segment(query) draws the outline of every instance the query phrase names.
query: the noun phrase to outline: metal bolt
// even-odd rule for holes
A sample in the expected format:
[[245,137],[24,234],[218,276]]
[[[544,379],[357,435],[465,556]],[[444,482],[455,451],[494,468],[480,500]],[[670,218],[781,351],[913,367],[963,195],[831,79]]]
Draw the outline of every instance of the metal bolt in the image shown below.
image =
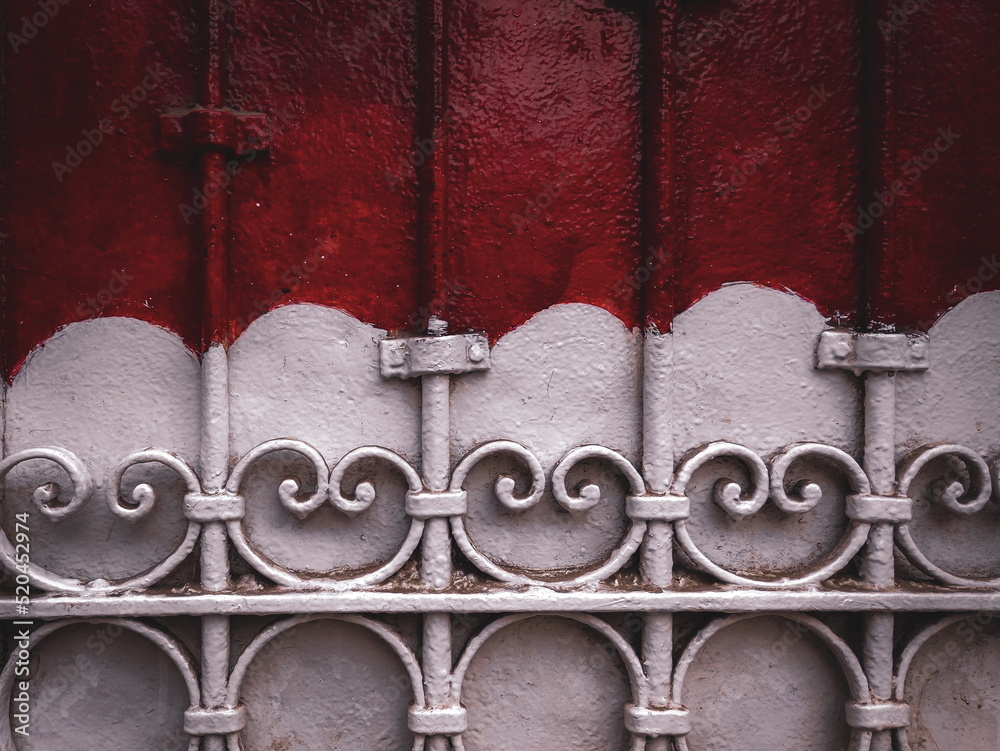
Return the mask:
[[393,367],[399,367],[404,365],[406,360],[406,350],[405,345],[394,345],[388,351],[388,357],[389,365]]
[[845,339],[842,339],[832,346],[832,353],[839,359],[844,359],[851,353],[851,345],[849,341]]
[[470,346],[468,353],[469,361],[476,363],[483,361],[486,358],[488,351],[485,345],[479,341]]

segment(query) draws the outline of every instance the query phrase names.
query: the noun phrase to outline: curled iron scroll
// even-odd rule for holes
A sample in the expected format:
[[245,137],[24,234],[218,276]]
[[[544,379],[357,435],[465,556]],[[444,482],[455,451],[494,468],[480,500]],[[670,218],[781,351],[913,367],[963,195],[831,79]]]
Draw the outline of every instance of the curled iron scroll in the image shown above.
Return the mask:
[[[983,509],[990,498],[993,489],[990,469],[978,453],[961,445],[941,443],[923,446],[908,454],[901,462],[897,471],[899,493],[909,497],[912,484],[920,472],[933,460],[946,457],[959,464],[968,472],[968,482],[963,482],[952,466],[950,474],[938,479],[932,486],[932,501],[956,515],[970,516]],[[909,523],[897,525],[895,532],[896,541],[906,557],[920,571],[947,585],[971,587],[1000,587],[1000,577],[987,580],[974,579],[953,574],[933,563],[919,548],[913,538]],[[995,465],[994,470],[995,475],[1000,465]],[[1000,477],[996,481],[1000,488]]]
[[[798,498],[789,497],[785,489],[785,473],[794,461],[810,456],[820,457],[837,465],[846,475],[854,493],[865,494],[870,493],[870,484],[859,464],[847,453],[835,447],[814,443],[795,444],[779,453],[772,462],[769,482],[767,470],[759,456],[746,447],[725,442],[716,442],[702,447],[683,460],[676,477],[672,492],[682,495],[686,494],[687,486],[695,470],[710,460],[721,457],[733,457],[747,465],[752,477],[752,489],[749,495],[741,495],[742,518],[749,516],[752,509],[759,509],[770,492],[777,505],[788,513],[804,513],[821,500],[821,493],[816,483],[799,484]],[[684,552],[704,571],[727,583],[773,589],[787,589],[815,583],[825,580],[844,567],[864,545],[870,528],[869,524],[852,520],[846,532],[829,556],[814,569],[798,577],[773,580],[762,580],[746,577],[723,568],[709,559],[694,543],[686,519],[675,521],[677,540]],[[729,491],[729,498],[720,499],[720,486],[723,491],[736,483],[726,479],[716,482],[715,501],[726,508],[724,501],[732,499],[735,504],[735,491]]]

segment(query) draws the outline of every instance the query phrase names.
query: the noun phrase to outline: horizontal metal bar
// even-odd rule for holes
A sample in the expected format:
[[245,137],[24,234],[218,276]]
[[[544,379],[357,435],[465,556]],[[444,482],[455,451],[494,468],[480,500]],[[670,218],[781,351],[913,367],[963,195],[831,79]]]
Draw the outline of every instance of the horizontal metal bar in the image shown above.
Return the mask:
[[214,593],[180,595],[150,594],[111,596],[45,596],[32,599],[30,615],[18,614],[14,600],[0,600],[0,620],[40,618],[118,616],[126,617],[223,614],[415,613],[438,612],[475,613],[532,612],[775,612],[830,611],[869,612],[942,611],[953,612],[1000,611],[1000,592],[992,591],[759,591],[739,589],[686,592],[558,592],[538,587],[519,591],[499,590],[476,593],[356,591],[332,592]]

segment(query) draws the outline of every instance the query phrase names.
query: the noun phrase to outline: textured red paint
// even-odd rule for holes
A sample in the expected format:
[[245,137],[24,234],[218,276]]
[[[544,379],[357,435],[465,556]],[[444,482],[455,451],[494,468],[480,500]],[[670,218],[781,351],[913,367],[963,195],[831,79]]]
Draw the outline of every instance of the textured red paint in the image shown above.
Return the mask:
[[528,319],[532,314],[555,303],[590,302],[609,309],[630,325],[638,324],[638,297],[626,293],[627,274],[634,267],[639,239],[640,83],[639,72],[640,30],[635,16],[598,0],[537,3],[518,0],[456,0],[447,23],[446,141],[448,158],[442,185],[445,200],[444,281],[454,286],[447,317],[460,328],[484,328],[495,337]]
[[[909,15],[891,15],[891,7],[884,10],[883,20],[899,34],[895,80],[887,82],[894,90],[895,107],[893,132],[879,158],[886,163],[885,172],[905,188],[880,221],[887,236],[885,246],[873,259],[869,305],[872,324],[927,329],[939,315],[976,291],[1000,289],[998,238],[1000,234],[1000,205],[997,200],[1000,178],[1000,68],[1000,4],[961,0],[951,3],[918,3],[919,10]],[[870,194],[864,202],[869,209],[878,199]]]
[[[190,14],[177,4],[138,4],[121,0],[102,2],[57,4],[58,11],[24,44],[5,37],[6,90],[4,120],[6,234],[4,268],[4,355],[6,372],[18,366],[30,349],[67,323],[96,316],[131,316],[153,321],[180,333],[193,347],[200,341],[198,296],[189,282],[200,275],[188,231],[175,207],[190,193],[188,170],[180,163],[163,159],[157,152],[157,115],[175,103],[190,104],[194,98],[196,65]],[[21,36],[27,19],[40,12],[36,1],[11,0],[5,4],[5,31]],[[89,150],[83,131],[100,143],[70,172],[55,173],[53,162],[67,163],[67,148]],[[122,99],[145,80],[148,86],[144,99],[133,107]],[[164,75],[160,82],[148,76],[148,66]],[[99,131],[102,119],[108,132]]]
[[[969,292],[998,288],[1000,273],[990,271],[1000,227],[995,195],[1000,154],[1000,106],[988,93],[1000,87],[1000,8],[974,0],[922,4],[885,39],[879,29],[897,4],[882,0],[872,12],[853,0],[655,0],[638,2],[498,0],[215,2],[229,21],[213,68],[205,45],[208,0],[186,10],[131,0],[87,5],[71,0],[15,51],[7,38],[5,123],[4,368],[8,375],[33,347],[63,325],[92,315],[129,315],[167,326],[198,350],[211,335],[232,341],[252,319],[276,305],[304,301],[333,306],[388,329],[418,329],[436,312],[458,329],[484,329],[496,338],[551,304],[578,301],[601,305],[632,326],[646,321],[666,329],[675,313],[726,282],[748,280],[801,293],[834,319],[860,325],[925,326]],[[174,108],[219,103],[269,115],[273,137],[266,153],[166,155],[158,150],[158,116]],[[941,128],[960,136],[869,231],[851,233],[858,207],[933,143]],[[51,167],[106,117],[112,122],[94,151],[60,181]],[[156,66],[168,73],[134,109],[113,109]],[[5,5],[7,30],[16,34],[38,9],[37,0],[12,0]],[[198,192],[226,191],[203,215]]]
[[673,309],[679,311],[726,282],[749,281],[794,291],[814,301],[824,313],[850,323],[858,303],[859,249],[857,241],[846,237],[839,227],[853,214],[857,196],[860,161],[858,55],[860,44],[852,0],[815,0],[775,3],[770,0],[723,0],[719,2],[680,2],[675,44],[677,164],[672,266],[665,267],[673,278],[659,281],[669,291],[651,296],[648,319],[662,329],[669,325]]
[[313,302],[341,308],[361,319],[389,329],[406,328],[418,307],[417,182],[410,160],[416,146],[416,60],[412,3],[313,0],[301,3],[259,3],[235,16],[229,102],[248,110],[264,110],[271,116],[273,135],[270,152],[243,166],[231,187],[230,303],[232,335],[263,309],[289,302]]

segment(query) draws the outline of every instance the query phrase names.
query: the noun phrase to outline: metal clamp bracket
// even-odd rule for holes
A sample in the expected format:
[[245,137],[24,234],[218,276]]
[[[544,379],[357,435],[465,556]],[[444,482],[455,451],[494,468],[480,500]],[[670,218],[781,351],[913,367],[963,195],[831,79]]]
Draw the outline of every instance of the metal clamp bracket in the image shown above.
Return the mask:
[[245,707],[241,705],[235,708],[221,708],[211,709],[196,707],[190,708],[184,712],[184,731],[190,735],[200,736],[211,735],[227,735],[239,732],[244,727],[246,719]]
[[241,112],[226,108],[197,106],[185,111],[165,113],[160,116],[160,149],[167,152],[185,154],[208,150],[219,150],[241,154],[252,150],[261,151],[268,149],[270,138],[270,129],[266,114],[257,112]]
[[224,492],[213,494],[189,493],[184,496],[184,513],[187,519],[201,523],[242,519],[245,514],[245,502],[243,496]]
[[467,713],[465,708],[460,706],[441,708],[427,708],[411,705],[408,710],[408,726],[411,732],[420,735],[457,735],[463,733],[467,728]]
[[911,521],[913,503],[910,498],[901,496],[888,496],[853,494],[846,497],[846,515],[854,521],[869,523],[904,523]]
[[432,518],[459,516],[464,515],[467,510],[467,493],[463,490],[457,491],[427,492],[407,492],[405,500],[405,512],[414,519],[424,520]]
[[928,337],[924,335],[861,333],[838,330],[828,330],[821,333],[817,350],[817,367],[821,369],[844,369],[853,371],[857,376],[866,371],[920,371],[928,369]]
[[909,704],[884,702],[867,704],[848,702],[846,706],[846,719],[849,726],[853,728],[878,731],[887,729],[907,727],[910,723],[910,708]]
[[636,496],[628,496],[626,500],[626,514],[630,519],[647,521],[654,520],[670,522],[686,519],[690,517],[690,501],[688,497],[683,495],[668,495],[659,496],[654,495]]
[[652,709],[628,704],[625,709],[625,726],[629,732],[637,735],[654,736],[676,736],[689,734],[691,730],[691,724],[688,710],[683,708]]
[[459,334],[452,335],[386,339],[380,340],[380,362],[381,372],[384,378],[397,377],[403,379],[425,375],[440,374],[454,374],[486,370],[490,369],[490,353],[488,341],[483,334]]

